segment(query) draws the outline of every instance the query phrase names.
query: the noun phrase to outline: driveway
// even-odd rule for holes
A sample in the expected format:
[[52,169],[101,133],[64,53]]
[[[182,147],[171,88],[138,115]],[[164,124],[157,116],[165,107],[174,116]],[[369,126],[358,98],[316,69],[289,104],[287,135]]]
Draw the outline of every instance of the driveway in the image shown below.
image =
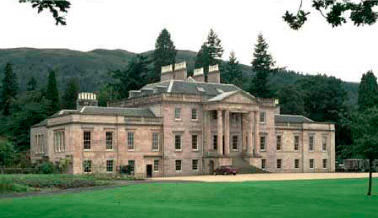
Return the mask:
[[[209,175],[193,176],[171,177],[157,178],[153,178],[150,180],[167,181],[182,181],[205,182],[234,182],[257,181],[267,181],[290,180],[301,180],[324,179],[335,179],[358,178],[368,178],[368,173],[268,173],[264,174],[239,174],[235,176],[233,175]],[[373,174],[373,177],[378,177],[378,174]]]

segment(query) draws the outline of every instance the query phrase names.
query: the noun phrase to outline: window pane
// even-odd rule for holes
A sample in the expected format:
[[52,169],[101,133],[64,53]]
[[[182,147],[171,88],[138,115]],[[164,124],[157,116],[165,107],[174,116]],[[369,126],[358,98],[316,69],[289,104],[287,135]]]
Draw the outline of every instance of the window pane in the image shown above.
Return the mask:
[[109,172],[113,172],[113,160],[107,160],[106,165],[106,171]]
[[106,132],[106,149],[112,149],[113,139],[113,132]]
[[281,135],[278,135],[276,139],[276,148],[277,150],[281,150],[281,143],[282,139]]
[[232,139],[232,148],[233,150],[237,150],[238,148],[238,136],[236,135],[234,135]]
[[281,169],[282,161],[281,159],[277,159],[277,168],[280,169]]
[[197,120],[197,109],[192,109],[192,118],[193,120]]
[[265,119],[266,113],[264,112],[260,112],[260,123],[265,123]]
[[175,119],[181,119],[181,108],[175,108],[175,115],[174,113]]
[[159,170],[159,160],[154,160],[154,164],[153,167],[155,168],[153,168],[155,172],[158,172]]
[[198,160],[192,160],[192,170],[198,170]]
[[175,149],[177,150],[181,150],[181,135],[175,135]]
[[133,150],[134,148],[134,132],[128,132],[128,148],[129,150]]
[[299,150],[299,136],[294,136],[294,150]]
[[155,133],[152,134],[152,150],[159,150],[159,134],[155,132]]
[[217,150],[218,146],[218,137],[219,136],[215,135],[213,137],[213,146],[214,150]]
[[192,135],[192,149],[194,150],[198,150],[198,136],[196,135]]
[[175,161],[176,171],[181,171],[182,169],[181,164],[181,160],[177,160]]
[[265,136],[261,136],[260,139],[260,150],[264,151],[265,149],[265,148],[266,140],[265,142],[266,137]]
[[83,135],[84,139],[84,149],[91,149],[91,132],[89,131],[84,131],[84,137]]

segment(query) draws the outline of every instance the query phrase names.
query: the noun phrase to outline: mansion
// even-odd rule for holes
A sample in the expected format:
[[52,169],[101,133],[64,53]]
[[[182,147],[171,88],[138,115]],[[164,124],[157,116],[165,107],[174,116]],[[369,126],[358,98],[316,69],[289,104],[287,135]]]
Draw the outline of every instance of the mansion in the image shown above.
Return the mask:
[[153,177],[212,174],[218,166],[231,165],[239,169],[241,173],[264,172],[290,172],[294,173],[335,172],[335,127],[333,123],[315,122],[303,116],[280,114],[279,100],[256,98],[233,84],[221,84],[220,79],[220,72],[217,65],[209,67],[208,76],[204,75],[203,68],[195,69],[193,76],[187,77],[186,62],[162,67],[160,81],[129,92],[129,98],[117,101],[108,102],[106,107],[98,107],[96,95],[91,93],[79,93],[76,110],[62,110],[31,128],[31,158],[33,162],[47,160],[56,163],[65,158],[71,160],[67,173],[77,174],[90,173],[118,173],[123,166],[131,166],[134,174],[143,177]]

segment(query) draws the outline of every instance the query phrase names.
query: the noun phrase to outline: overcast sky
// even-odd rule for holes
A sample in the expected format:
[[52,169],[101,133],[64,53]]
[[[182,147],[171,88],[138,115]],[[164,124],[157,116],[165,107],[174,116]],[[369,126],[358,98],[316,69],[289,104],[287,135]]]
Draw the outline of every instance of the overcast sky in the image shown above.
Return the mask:
[[67,48],[76,50],[87,51],[98,48],[111,49],[122,49],[134,52],[142,52],[154,49],[155,40],[162,29],[167,28],[170,33],[177,49],[197,51],[205,40],[210,28],[214,29],[221,39],[225,52],[223,59],[228,59],[229,52],[234,51],[241,63],[250,65],[254,46],[258,33],[262,32],[269,44],[269,50],[280,67],[311,74],[322,73],[335,76],[346,81],[359,81],[363,73],[369,70],[374,70],[376,75],[378,71],[378,24],[365,27],[354,27],[351,23],[338,28],[333,28],[317,13],[311,9],[311,0],[305,0],[303,7],[312,11],[309,20],[301,30],[297,31],[292,30],[281,20],[285,10],[297,10],[300,0],[192,0],[188,1],[170,0],[71,0],[72,6],[67,16],[67,26],[56,26],[51,14],[46,11],[39,15],[27,4],[18,4],[19,0],[0,0],[0,48],[30,47],[41,48]]

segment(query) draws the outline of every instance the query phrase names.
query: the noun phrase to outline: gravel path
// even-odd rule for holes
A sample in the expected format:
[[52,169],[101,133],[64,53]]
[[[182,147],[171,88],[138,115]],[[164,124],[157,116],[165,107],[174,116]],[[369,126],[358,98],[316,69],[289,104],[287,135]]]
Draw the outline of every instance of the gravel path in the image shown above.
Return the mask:
[[[332,179],[355,178],[368,178],[368,173],[275,173],[270,174],[240,174],[235,176],[231,175],[225,175],[227,176],[219,175],[208,175],[194,176],[172,177],[158,178],[154,178],[151,180],[164,181],[178,181],[213,182],[234,182],[257,181],[267,181],[290,180],[301,180],[324,179]],[[373,177],[378,177],[378,174],[373,174]]]

